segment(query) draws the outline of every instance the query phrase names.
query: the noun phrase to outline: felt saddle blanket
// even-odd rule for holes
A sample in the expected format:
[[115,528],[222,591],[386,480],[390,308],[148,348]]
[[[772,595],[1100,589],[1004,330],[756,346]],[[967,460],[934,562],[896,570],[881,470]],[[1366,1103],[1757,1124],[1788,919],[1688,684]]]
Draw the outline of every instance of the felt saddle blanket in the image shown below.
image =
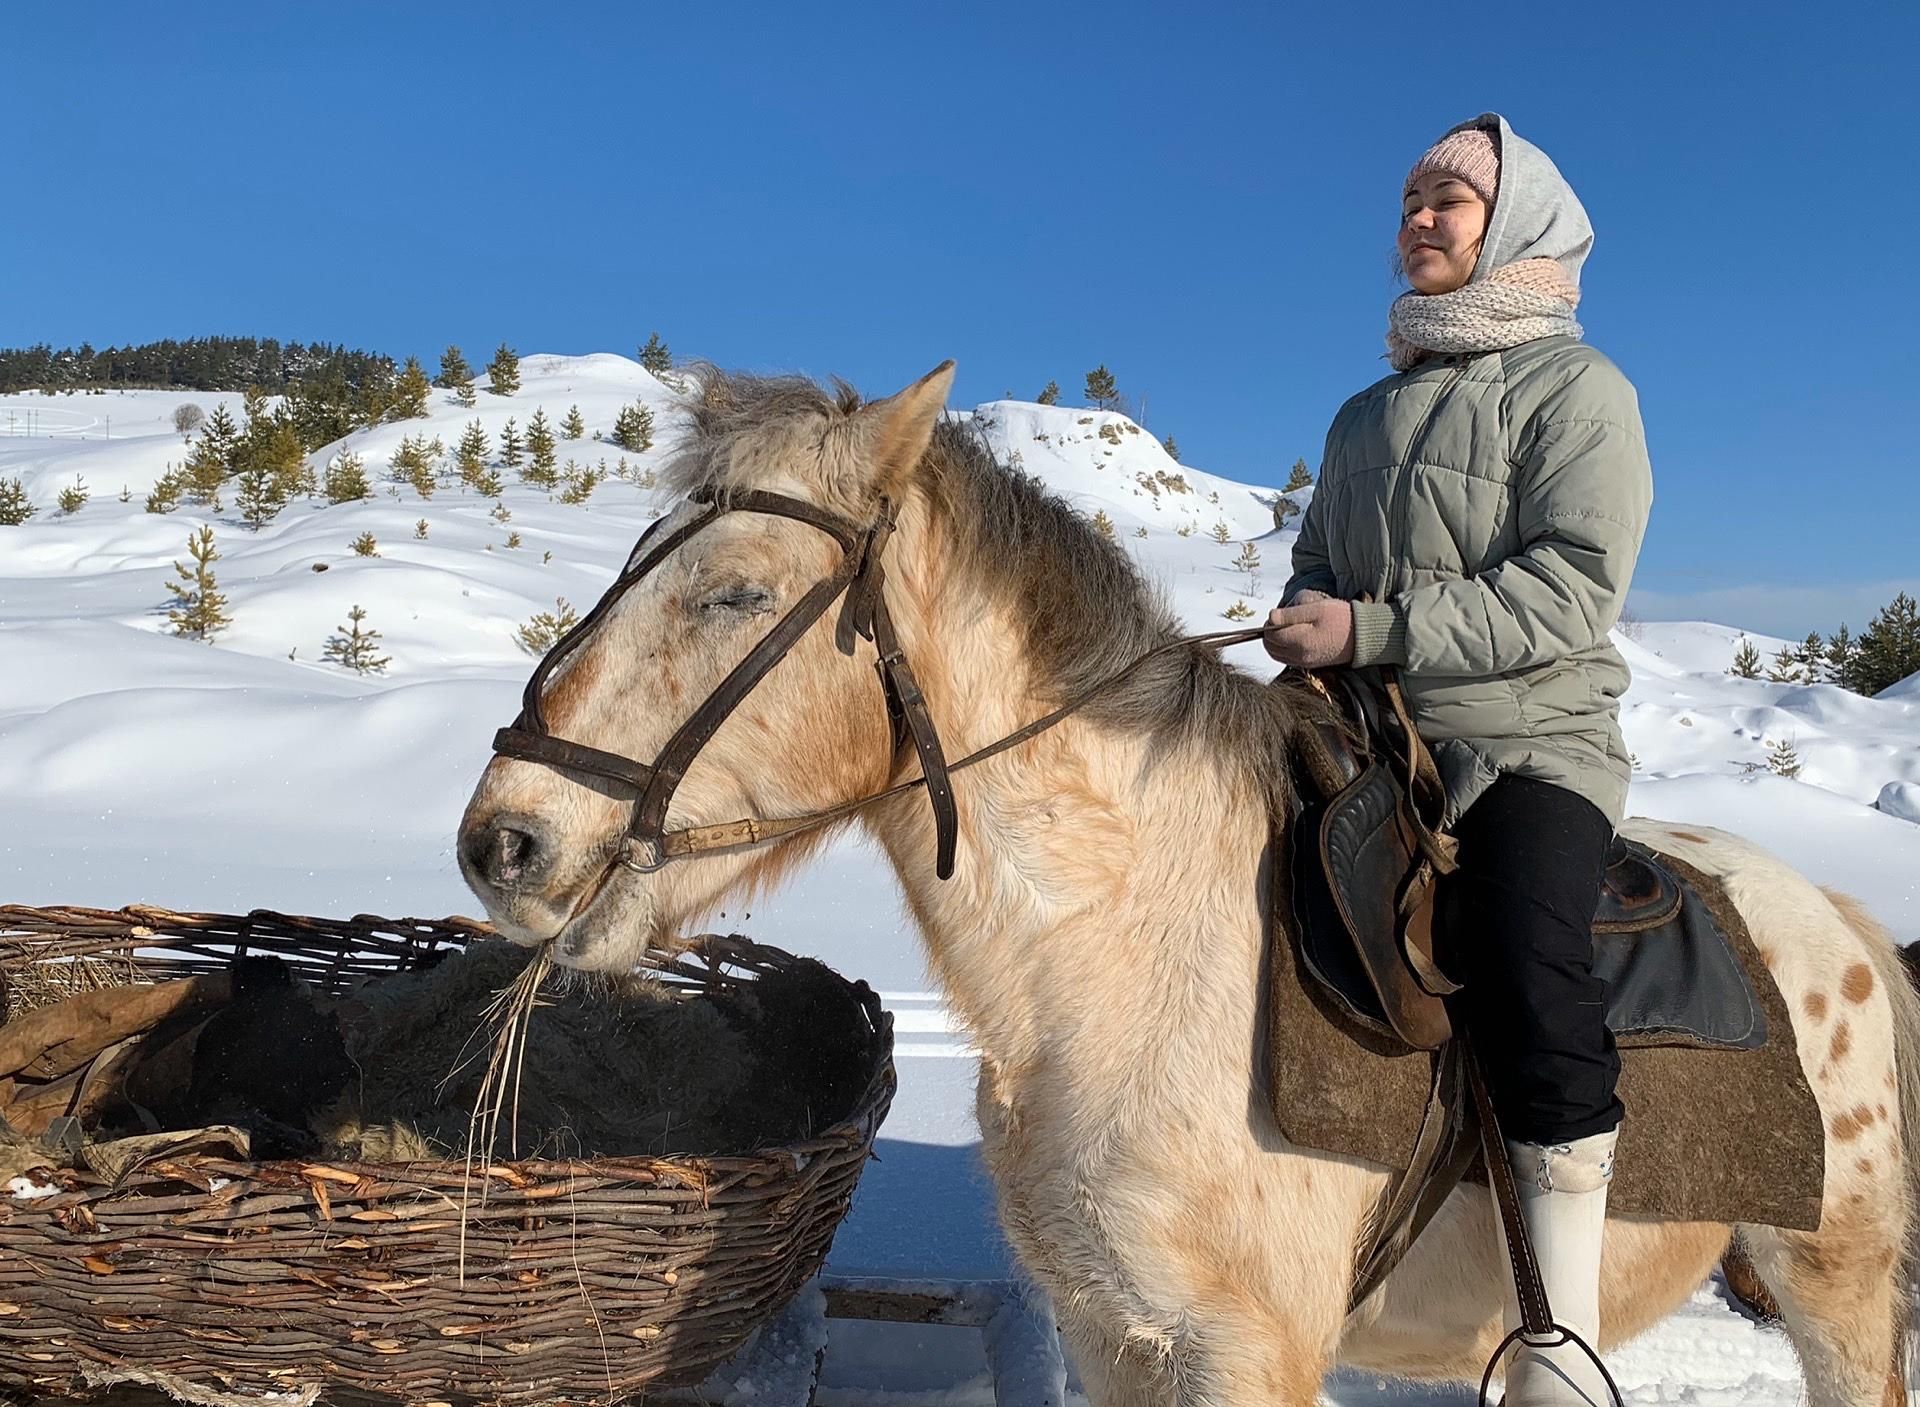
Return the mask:
[[[1727,935],[1717,925],[1702,899],[1676,876],[1650,848],[1616,836],[1609,856],[1600,902],[1593,922],[1594,972],[1608,987],[1607,1024],[1617,1037],[1669,1038],[1675,1044],[1748,1050],[1765,1045],[1769,1028],[1752,983]],[[1316,921],[1313,908],[1296,903],[1301,957],[1306,969],[1353,1018],[1369,1026],[1390,1030],[1395,1026],[1344,925]],[[1294,883],[1309,886],[1317,877],[1299,868],[1314,861],[1295,850]]]
[[[1677,886],[1670,920],[1629,932],[1611,932],[1604,911],[1596,923],[1596,971],[1610,986],[1608,1018],[1623,1056],[1618,1095],[1625,1106],[1609,1210],[1629,1215],[1813,1229],[1819,1224],[1824,1181],[1824,1127],[1800,1061],[1788,1011],[1743,922],[1716,880],[1678,859],[1629,844],[1613,860],[1650,862]],[[1413,1049],[1369,1017],[1370,988],[1351,962],[1343,970],[1331,948],[1304,937],[1293,903],[1292,835],[1276,832],[1270,867],[1269,1096],[1279,1129],[1293,1143],[1406,1171],[1443,1101],[1465,1101],[1464,1090],[1446,1091],[1454,1044],[1437,1051]]]

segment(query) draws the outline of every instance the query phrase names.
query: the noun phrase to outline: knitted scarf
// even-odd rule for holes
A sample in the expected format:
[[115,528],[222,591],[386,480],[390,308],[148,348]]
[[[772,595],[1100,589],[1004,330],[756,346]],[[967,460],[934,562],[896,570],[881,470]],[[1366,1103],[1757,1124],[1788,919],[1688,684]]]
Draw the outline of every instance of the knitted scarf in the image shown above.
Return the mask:
[[1388,359],[1396,371],[1406,371],[1431,354],[1502,350],[1552,335],[1582,336],[1582,328],[1573,315],[1581,292],[1555,259],[1529,258],[1505,264],[1483,278],[1447,294],[1404,293],[1389,306]]

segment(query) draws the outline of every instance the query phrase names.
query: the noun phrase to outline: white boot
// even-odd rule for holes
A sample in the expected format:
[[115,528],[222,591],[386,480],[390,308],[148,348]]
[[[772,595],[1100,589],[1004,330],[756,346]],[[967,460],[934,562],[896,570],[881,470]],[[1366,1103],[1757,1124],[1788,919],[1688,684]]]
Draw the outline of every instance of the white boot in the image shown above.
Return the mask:
[[[1519,1193],[1521,1207],[1556,1324],[1574,1333],[1599,1352],[1599,1273],[1608,1186],[1612,1176],[1617,1129],[1564,1144],[1546,1145],[1507,1141],[1506,1148]],[[1586,1352],[1572,1342],[1549,1348],[1533,1347],[1523,1338],[1509,1351],[1504,1402],[1507,1407],[1607,1407],[1611,1400],[1603,1378]],[[1521,1323],[1514,1286],[1508,1278],[1506,1328],[1510,1332]],[[1505,1268],[1506,1237],[1496,1214]]]

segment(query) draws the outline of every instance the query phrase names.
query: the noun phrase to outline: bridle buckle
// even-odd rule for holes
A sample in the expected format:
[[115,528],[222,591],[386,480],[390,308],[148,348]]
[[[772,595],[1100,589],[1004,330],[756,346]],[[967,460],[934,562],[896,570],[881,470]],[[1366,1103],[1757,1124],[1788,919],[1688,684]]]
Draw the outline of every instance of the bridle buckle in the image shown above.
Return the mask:
[[620,866],[636,873],[647,874],[657,872],[665,866],[669,857],[661,843],[656,839],[630,835],[624,840],[616,861]]

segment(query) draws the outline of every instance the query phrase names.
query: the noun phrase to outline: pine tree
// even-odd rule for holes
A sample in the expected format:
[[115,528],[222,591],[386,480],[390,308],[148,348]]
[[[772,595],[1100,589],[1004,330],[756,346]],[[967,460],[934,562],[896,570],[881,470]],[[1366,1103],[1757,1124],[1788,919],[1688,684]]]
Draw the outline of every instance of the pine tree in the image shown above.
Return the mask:
[[1844,622],[1828,640],[1824,658],[1825,677],[1834,684],[1845,687],[1852,659],[1857,649],[1857,644]]
[[379,555],[377,548],[377,542],[373,534],[369,531],[363,533],[349,544],[354,554],[366,557],[375,557]]
[[1920,670],[1920,609],[1913,596],[1901,591],[1889,605],[1881,610],[1860,636],[1853,666],[1853,680],[1848,686],[1865,695],[1875,695]]
[[1259,593],[1258,570],[1261,564],[1261,554],[1251,541],[1244,541],[1241,550],[1231,564],[1237,570],[1244,571],[1248,574],[1249,582],[1248,590],[1250,595]]
[[218,405],[201,427],[201,439],[229,474],[233,471],[236,452],[241,438],[241,431],[224,405]]
[[570,409],[562,424],[562,435],[566,440],[580,440],[585,434],[585,423],[576,403]]
[[10,479],[0,480],[0,525],[18,526],[23,524],[38,511],[31,501],[22,478],[16,475]]
[[62,489],[57,496],[58,507],[63,514],[70,515],[78,512],[88,500],[89,493],[82,478],[77,478],[74,484]]
[[263,460],[255,459],[239,474],[237,482],[236,503],[246,524],[256,532],[277,514],[287,501],[279,480]]
[[455,401],[464,408],[473,408],[477,402],[477,396],[475,388],[471,381],[467,381],[460,384],[455,390]]
[[1177,463],[1179,462],[1179,451],[1174,437],[1170,434],[1162,440],[1162,447],[1166,454]]
[[367,612],[356,603],[349,609],[349,625],[339,627],[340,633],[328,639],[323,648],[323,658],[336,662],[361,674],[384,672],[392,659],[375,654],[381,633],[371,628],[361,630]]
[[1231,541],[1231,532],[1224,520],[1217,520],[1210,534],[1214,541],[1223,545]]
[[639,349],[638,358],[641,365],[648,371],[655,374],[673,369],[673,361],[670,351],[657,332],[653,332],[646,343]]
[[182,477],[187,493],[216,512],[221,508],[220,493],[231,473],[231,459],[237,451],[237,443],[224,453],[209,429],[196,442],[186,460]]
[[1112,409],[1119,399],[1115,377],[1103,363],[1086,375],[1085,395],[1089,403],[1100,409]]
[[244,458],[248,465],[262,470],[272,482],[274,490],[282,504],[301,494],[316,491],[313,476],[298,435],[290,418],[281,414],[261,422],[257,433],[250,429]]
[[520,385],[518,357],[504,341],[499,347],[487,368],[491,392],[497,395],[508,396],[517,392]]
[[456,390],[464,384],[471,383],[472,371],[458,345],[449,345],[441,355],[439,375],[435,384],[443,388]]
[[243,413],[249,425],[265,416],[269,397],[266,390],[258,386],[248,386],[243,393]]
[[1795,778],[1802,768],[1797,752],[1791,739],[1782,739],[1777,742],[1769,745],[1767,765],[1769,770],[1775,774],[1787,778]]
[[437,438],[429,442],[424,434],[406,437],[395,451],[390,462],[396,478],[409,484],[423,500],[431,498],[436,486],[435,463],[444,451],[444,446]]
[[1752,641],[1743,637],[1739,648],[1734,657],[1730,672],[1737,677],[1752,680],[1760,678],[1760,656]]
[[184,485],[181,472],[170,463],[145,498],[145,512],[160,514],[170,513],[178,507]]
[[1103,537],[1112,540],[1115,535],[1114,524],[1102,508],[1096,511],[1091,521],[1094,530]]
[[425,540],[428,536],[429,524],[427,519],[421,517],[414,526],[414,536],[416,540]]
[[177,599],[177,605],[167,613],[175,635],[205,641],[232,622],[226,611],[227,600],[218,590],[212,563],[219,559],[211,525],[204,525],[189,535],[188,548],[195,565],[190,569],[178,561],[174,563],[181,582],[167,581],[165,586]]
[[1283,487],[1283,492],[1292,492],[1312,485],[1314,481],[1304,458],[1297,458],[1292,467],[1288,481]]
[[428,417],[431,384],[418,359],[414,357],[408,357],[396,385],[394,400],[387,418],[394,420]]
[[1801,681],[1808,684],[1823,683],[1827,645],[1818,632],[1810,632],[1803,642],[1794,651],[1794,656],[1799,668]]
[[576,505],[584,503],[605,477],[604,468],[598,469],[577,466],[573,461],[568,461],[564,475],[565,486],[559,496],[562,503]]
[[456,460],[459,476],[463,484],[478,490],[480,481],[487,471],[487,458],[491,442],[479,419],[469,422],[456,446]]
[[552,488],[558,481],[555,437],[542,409],[537,409],[529,423],[526,437],[529,465],[522,477],[528,482],[544,488]]
[[497,471],[490,467],[485,467],[473,480],[471,485],[475,492],[483,497],[498,499],[504,492],[504,483]]
[[615,443],[629,452],[639,453],[651,448],[654,424],[651,410],[643,403],[637,402],[622,409],[616,418],[612,436]]
[[326,468],[323,484],[323,492],[329,504],[336,505],[371,497],[372,491],[361,457],[353,450],[343,450]]
[[556,598],[556,611],[537,613],[530,621],[516,629],[516,639],[523,649],[537,656],[545,655],[560,638],[578,622],[577,613],[564,598]]
[[500,431],[500,459],[504,468],[513,469],[520,464],[522,444],[514,418],[509,418]]
[[1221,613],[1229,620],[1240,621],[1251,617],[1253,613],[1244,600],[1237,599]]
[[1787,683],[1798,682],[1800,670],[1795,647],[1783,646],[1773,658],[1767,676],[1768,682]]
[[1037,398],[1037,405],[1052,406],[1057,404],[1060,392],[1056,381],[1050,379]]

